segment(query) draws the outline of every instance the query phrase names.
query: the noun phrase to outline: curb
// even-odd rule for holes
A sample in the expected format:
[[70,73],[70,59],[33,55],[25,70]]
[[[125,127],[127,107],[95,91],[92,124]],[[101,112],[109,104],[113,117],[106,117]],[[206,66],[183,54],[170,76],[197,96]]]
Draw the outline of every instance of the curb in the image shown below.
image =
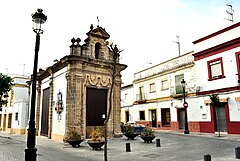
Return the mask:
[[11,139],[13,138],[6,136],[1,136],[0,134],[0,138],[4,138]]

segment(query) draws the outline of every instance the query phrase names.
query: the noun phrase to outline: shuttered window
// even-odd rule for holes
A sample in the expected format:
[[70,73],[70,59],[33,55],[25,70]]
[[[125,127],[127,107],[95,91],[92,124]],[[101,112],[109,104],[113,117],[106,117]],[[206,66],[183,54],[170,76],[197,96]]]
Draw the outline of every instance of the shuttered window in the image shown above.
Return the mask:
[[162,84],[161,82],[162,86],[162,90],[167,90],[169,88],[168,84],[168,80],[162,80]]
[[208,66],[208,78],[209,76],[208,80],[213,80],[221,78],[225,77],[224,76],[223,63],[222,58],[216,58],[218,59],[211,60],[207,62]]
[[150,93],[153,92],[157,91],[156,90],[155,83],[151,83],[150,86]]
[[216,78],[222,76],[221,63],[220,61],[217,61],[210,63],[211,75],[212,78]]
[[175,86],[176,94],[182,94],[183,92],[182,84],[181,83],[182,79],[184,79],[184,75],[182,74],[180,75],[176,75],[175,78]]

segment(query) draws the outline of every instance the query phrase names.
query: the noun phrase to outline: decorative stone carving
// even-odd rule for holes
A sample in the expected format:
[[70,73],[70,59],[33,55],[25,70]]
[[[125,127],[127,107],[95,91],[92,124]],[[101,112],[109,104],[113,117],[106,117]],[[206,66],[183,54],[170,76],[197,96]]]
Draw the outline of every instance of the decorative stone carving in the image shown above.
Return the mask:
[[102,87],[105,87],[110,86],[111,82],[111,79],[106,77],[104,77],[102,78],[100,83]]
[[111,82],[111,79],[109,77],[105,76],[88,75],[87,75],[87,81],[89,85],[93,86],[97,86],[106,87],[110,86]]

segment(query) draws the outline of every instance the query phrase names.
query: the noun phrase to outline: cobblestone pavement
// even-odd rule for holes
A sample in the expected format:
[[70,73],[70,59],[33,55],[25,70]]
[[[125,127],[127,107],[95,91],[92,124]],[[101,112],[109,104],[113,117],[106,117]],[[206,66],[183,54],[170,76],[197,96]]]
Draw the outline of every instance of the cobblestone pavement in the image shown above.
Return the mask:
[[[175,132],[163,132],[156,132],[156,138],[160,139],[161,147],[156,147],[155,139],[152,143],[144,143],[139,136],[132,140],[127,140],[126,137],[109,139],[108,147],[108,160],[111,161],[174,161],[203,161],[204,155],[209,154],[211,155],[212,161],[235,161],[240,160],[235,158],[235,148],[240,145],[240,135],[223,135],[219,138],[217,135],[211,134],[193,133],[186,135]],[[83,142],[80,147],[74,148],[66,143],[50,140],[44,137],[38,136],[36,146],[38,150],[37,160],[40,161],[99,161],[103,160],[103,150],[93,151],[86,142]],[[26,136],[24,135],[8,134],[0,132],[0,161],[24,161],[24,151],[26,147]],[[130,143],[131,147],[131,152],[126,152],[126,143]]]

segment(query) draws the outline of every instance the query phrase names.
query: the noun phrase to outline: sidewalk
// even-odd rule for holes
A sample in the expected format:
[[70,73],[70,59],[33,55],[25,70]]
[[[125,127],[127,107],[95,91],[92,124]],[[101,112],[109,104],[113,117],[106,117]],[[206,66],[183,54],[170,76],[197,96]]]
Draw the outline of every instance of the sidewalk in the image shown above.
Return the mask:
[[155,132],[158,133],[164,133],[162,134],[166,133],[165,134],[169,133],[179,135],[187,135],[199,137],[203,137],[217,139],[231,140],[238,141],[240,142],[240,135],[238,134],[228,134],[224,132],[220,132],[220,136],[218,132],[214,133],[216,134],[210,133],[206,133],[194,132],[190,132],[190,134],[184,134],[183,132],[173,131],[163,130],[159,130]]
[[[113,138],[108,140],[108,160],[111,161],[159,161],[157,160],[166,161],[203,161],[204,155],[209,154],[212,156],[212,161],[235,161],[240,160],[235,158],[235,147],[240,146],[240,135],[231,135],[221,134],[221,137],[218,137],[218,134],[194,133],[186,134],[170,131],[157,131],[155,134],[157,138],[161,140],[161,147],[156,147],[155,139],[152,143],[144,143],[139,136],[132,140],[127,140],[125,136],[120,138]],[[86,142],[83,142],[80,147],[76,148],[71,147],[69,144],[52,140],[38,135],[36,146],[38,150],[37,153],[37,161],[74,161],[78,160],[85,161],[99,161],[103,160],[103,149],[98,151],[93,151]],[[24,161],[24,150],[26,147],[26,135],[9,134],[0,132],[0,143],[3,142],[0,145],[0,161]],[[131,147],[131,152],[126,152],[126,143],[130,143]]]

